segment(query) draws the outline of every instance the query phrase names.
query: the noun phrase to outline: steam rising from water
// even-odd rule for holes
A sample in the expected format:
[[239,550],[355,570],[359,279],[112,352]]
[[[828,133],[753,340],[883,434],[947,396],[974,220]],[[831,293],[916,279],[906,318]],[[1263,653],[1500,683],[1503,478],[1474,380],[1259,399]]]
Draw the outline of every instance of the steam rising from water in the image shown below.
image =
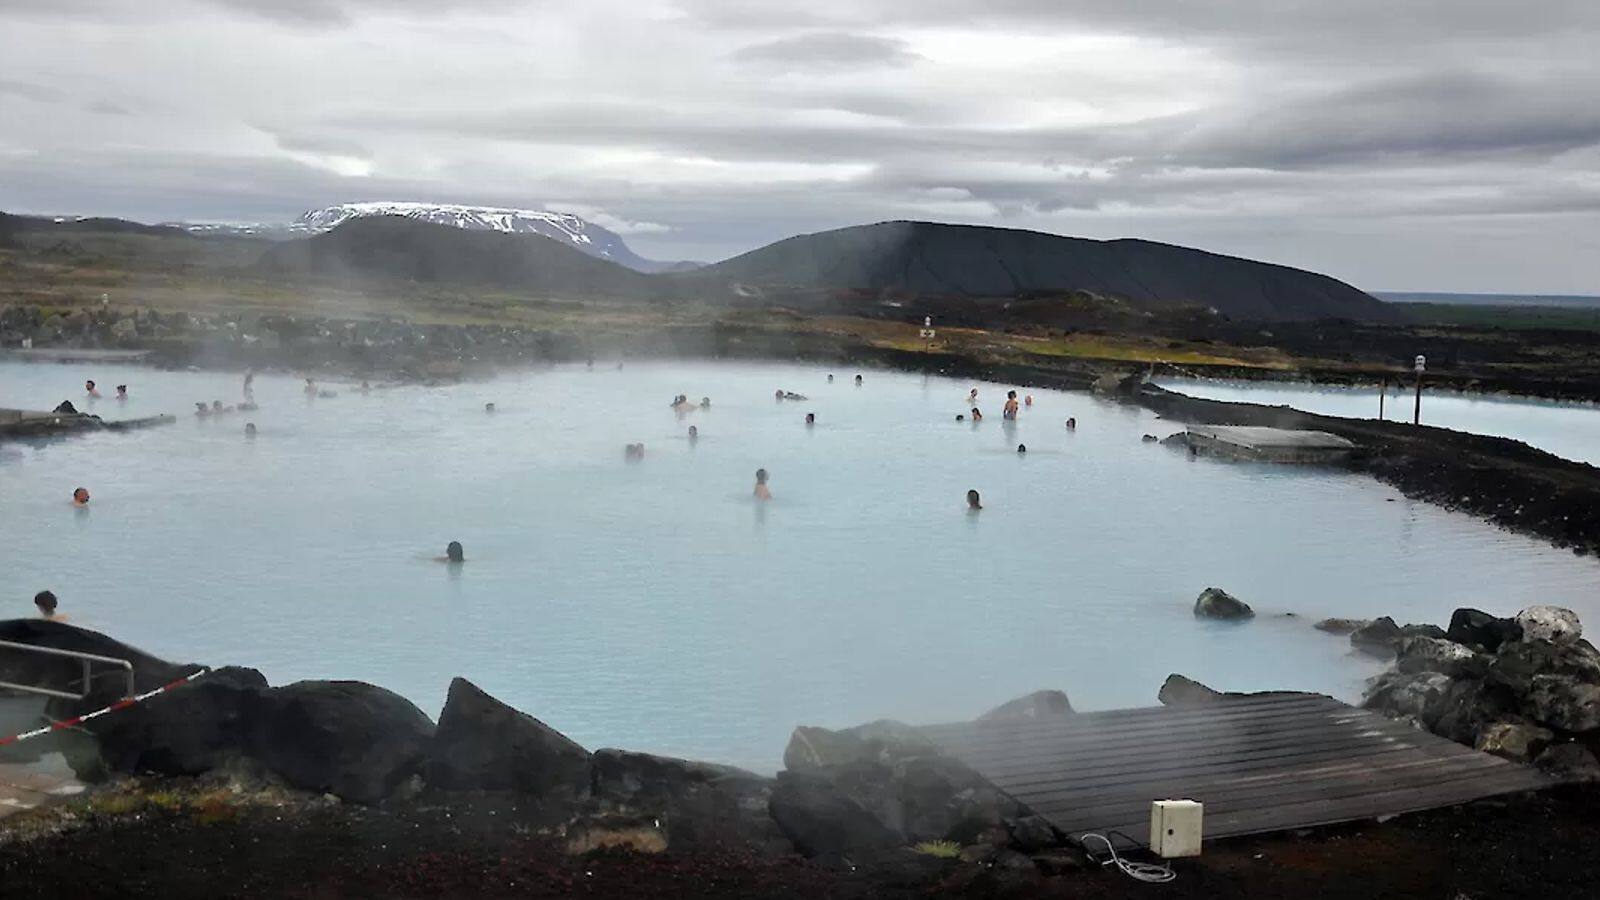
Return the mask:
[[[1062,687],[1083,710],[1149,704],[1166,673],[1178,671],[1227,690],[1308,689],[1352,697],[1375,666],[1309,626],[1317,617],[1392,614],[1399,620],[1443,622],[1458,604],[1506,613],[1533,602],[1563,603],[1600,622],[1596,564],[1460,515],[1405,501],[1372,480],[1340,473],[1195,461],[1138,439],[1174,429],[1143,412],[1042,389],[1014,425],[997,415],[1006,385],[979,385],[983,423],[955,422],[972,383],[870,371],[858,390],[851,369],[790,366],[596,362],[506,375],[491,382],[443,388],[406,387],[307,402],[296,378],[258,376],[259,412],[196,421],[192,401],[239,398],[239,376],[108,367],[0,365],[0,405],[45,407],[80,394],[84,378],[131,386],[127,405],[101,399],[93,411],[113,417],[178,412],[177,426],[52,443],[0,464],[0,518],[9,525],[0,593],[23,616],[35,591],[51,587],[74,620],[173,659],[258,666],[275,682],[317,677],[361,678],[396,689],[436,714],[450,677],[460,674],[590,746],[624,746],[774,769],[789,729],[800,723],[840,726],[884,716],[919,722],[960,719],[1038,687]],[[1259,618],[1241,626],[1196,622],[1189,611],[1196,593],[1214,583],[1255,605]],[[80,482],[95,494],[87,515],[73,515],[66,496]],[[431,562],[455,538],[468,558],[459,569]],[[773,501],[753,503],[754,472],[770,471]],[[711,409],[673,413],[675,395],[712,398]],[[966,489],[982,491],[984,511],[966,514]],[[645,459],[626,464],[622,448],[642,441]],[[779,387],[809,400],[774,402]]]

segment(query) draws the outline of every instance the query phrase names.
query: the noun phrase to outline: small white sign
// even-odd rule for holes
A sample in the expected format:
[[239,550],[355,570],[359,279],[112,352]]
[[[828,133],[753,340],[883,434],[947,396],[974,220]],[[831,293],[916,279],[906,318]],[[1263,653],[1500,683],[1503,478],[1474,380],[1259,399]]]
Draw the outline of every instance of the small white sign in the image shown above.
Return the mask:
[[1414,370],[1419,374],[1425,372],[1426,358],[1424,355],[1416,355],[1414,362]]

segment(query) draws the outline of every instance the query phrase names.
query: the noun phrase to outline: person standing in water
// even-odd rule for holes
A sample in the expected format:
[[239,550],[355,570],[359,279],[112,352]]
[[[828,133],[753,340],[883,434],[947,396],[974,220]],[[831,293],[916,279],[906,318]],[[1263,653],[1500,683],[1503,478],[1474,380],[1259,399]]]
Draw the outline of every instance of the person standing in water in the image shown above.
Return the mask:
[[116,399],[119,401],[127,401],[128,399],[127,385],[116,385]]
[[816,421],[816,417],[814,413],[806,413],[805,422],[808,428],[814,426]]
[[254,402],[253,387],[254,374],[253,370],[248,370],[244,377],[243,388],[243,399],[247,402]]
[[1007,399],[1003,407],[1003,419],[1015,420],[1018,414],[1019,406],[1015,390],[1007,392]]
[[247,439],[254,439],[257,433],[257,429],[255,423],[246,423],[244,430],[244,434]]
[[854,382],[857,387],[861,387],[863,383],[863,379],[861,375],[857,374],[854,379]]
[[831,373],[827,375],[827,383],[834,383],[834,375]]
[[968,400],[969,404],[977,403],[976,402],[978,395],[978,390],[975,386],[969,393]]
[[446,553],[444,557],[439,559],[440,561],[457,564],[464,562],[464,552],[462,544],[458,541],[452,541],[447,544]]
[[756,482],[753,493],[754,498],[761,501],[768,501],[772,499],[772,494],[768,486],[769,473],[763,468],[759,468],[756,473]]
[[305,378],[304,394],[309,398],[317,396],[318,390],[313,379],[311,378]]
[[61,622],[66,621],[66,616],[57,613],[58,601],[52,591],[45,590],[35,594],[34,601],[41,618],[47,621]]
[[85,388],[87,395],[91,398],[98,398],[102,395],[97,391],[95,381],[91,380],[87,380],[85,383]]
[[974,489],[970,489],[966,494],[969,511],[974,512],[982,509],[979,492]]
[[980,411],[977,407],[973,407],[970,411],[971,417],[974,422],[981,421],[982,415]]
[[77,487],[72,494],[72,504],[76,507],[82,508],[88,506],[90,499],[90,494],[85,487]]
[[688,439],[691,445],[693,445],[697,442],[699,434],[696,426],[691,425],[688,429]]

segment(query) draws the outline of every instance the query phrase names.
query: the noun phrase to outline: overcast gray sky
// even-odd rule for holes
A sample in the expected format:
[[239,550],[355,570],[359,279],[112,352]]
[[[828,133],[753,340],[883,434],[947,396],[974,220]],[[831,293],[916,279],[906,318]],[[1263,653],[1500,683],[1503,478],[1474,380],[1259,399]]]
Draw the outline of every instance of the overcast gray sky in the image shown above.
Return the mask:
[[1600,293],[1600,0],[726,0],[146,0],[0,0],[0,210],[107,214],[146,220],[285,221],[312,207],[362,199],[411,199],[571,210],[624,233],[637,252],[660,258],[717,259],[798,232],[902,217],[991,224],[1092,237],[1145,237],[1325,271],[1368,289]]

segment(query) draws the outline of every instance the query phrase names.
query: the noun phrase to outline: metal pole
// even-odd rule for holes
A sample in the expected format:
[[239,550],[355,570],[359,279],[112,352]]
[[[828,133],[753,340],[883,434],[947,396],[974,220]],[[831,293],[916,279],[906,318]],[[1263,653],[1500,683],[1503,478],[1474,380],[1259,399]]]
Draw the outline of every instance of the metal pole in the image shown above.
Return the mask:
[[1414,414],[1414,425],[1420,425],[1420,404],[1422,393],[1423,374],[1418,371],[1416,381],[1416,388]]
[[1379,419],[1382,420],[1385,418],[1384,407],[1386,397],[1387,381],[1386,377],[1380,381],[1380,400]]

